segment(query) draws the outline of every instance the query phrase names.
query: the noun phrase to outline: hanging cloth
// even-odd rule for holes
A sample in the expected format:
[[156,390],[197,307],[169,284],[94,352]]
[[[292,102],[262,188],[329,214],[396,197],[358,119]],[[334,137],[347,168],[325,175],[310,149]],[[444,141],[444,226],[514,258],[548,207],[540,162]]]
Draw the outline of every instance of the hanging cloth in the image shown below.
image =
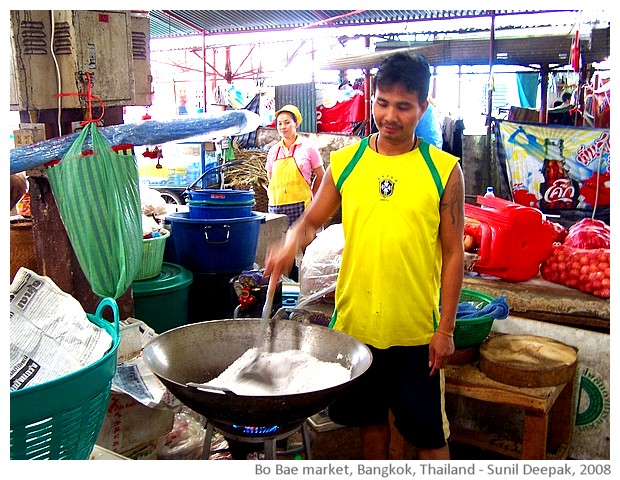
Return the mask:
[[[94,122],[89,122],[60,161],[46,163],[46,170],[60,215],[79,263],[94,293],[100,297],[117,299],[129,288],[141,264],[143,239],[141,221],[142,217],[137,164],[131,145],[116,152],[98,130]],[[92,150],[82,151],[89,137],[91,138]]]
[[269,206],[275,206],[288,205],[303,202],[306,208],[312,199],[312,192],[308,184],[303,176],[293,155],[297,145],[292,146],[290,154],[280,159],[277,158],[280,153],[280,147],[276,155],[276,160],[273,165],[271,178],[268,188]]
[[571,42],[570,57],[571,66],[575,72],[579,72],[581,68],[580,48],[579,33],[578,28],[575,33],[575,36]]

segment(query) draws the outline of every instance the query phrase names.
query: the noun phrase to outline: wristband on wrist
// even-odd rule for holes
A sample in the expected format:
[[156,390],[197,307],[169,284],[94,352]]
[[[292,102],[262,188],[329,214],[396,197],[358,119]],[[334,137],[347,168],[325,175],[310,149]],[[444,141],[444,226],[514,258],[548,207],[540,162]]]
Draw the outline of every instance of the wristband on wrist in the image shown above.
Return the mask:
[[445,332],[439,329],[438,329],[434,332],[442,334],[449,337],[453,337],[454,336],[453,333],[451,333]]

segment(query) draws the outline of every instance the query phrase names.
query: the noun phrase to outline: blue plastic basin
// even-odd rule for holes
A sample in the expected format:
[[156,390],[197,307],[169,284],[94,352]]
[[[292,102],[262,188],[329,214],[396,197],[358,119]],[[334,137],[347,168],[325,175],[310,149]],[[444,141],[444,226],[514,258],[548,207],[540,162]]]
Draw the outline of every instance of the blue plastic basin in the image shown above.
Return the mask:
[[194,272],[205,273],[230,273],[237,274],[243,270],[252,268],[255,260],[260,225],[266,221],[265,214],[253,212],[247,217],[224,219],[195,219],[189,218],[189,212],[178,212],[165,217],[171,224],[171,232],[175,248],[177,263]]

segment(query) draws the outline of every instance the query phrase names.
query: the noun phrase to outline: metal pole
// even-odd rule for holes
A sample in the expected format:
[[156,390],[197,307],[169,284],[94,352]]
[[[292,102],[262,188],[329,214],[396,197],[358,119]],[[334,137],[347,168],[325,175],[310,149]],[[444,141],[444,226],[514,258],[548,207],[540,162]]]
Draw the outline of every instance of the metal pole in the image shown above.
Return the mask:
[[461,108],[461,100],[462,80],[462,67],[460,64],[458,67],[458,86],[457,105],[457,109],[460,110]]
[[548,119],[547,111],[548,109],[548,86],[549,66],[545,64],[546,65],[541,65],[540,76],[541,74],[541,105],[539,115],[539,123],[547,123]]
[[493,68],[495,53],[495,38],[494,34],[495,24],[495,10],[490,11],[491,19],[490,40],[489,63],[489,82],[488,97],[487,118],[486,122],[487,130],[487,134],[490,139],[491,127],[492,109],[492,105],[493,93],[492,92],[494,84],[493,77]]
[[[370,67],[365,70],[364,86],[365,104],[365,115],[367,122],[365,126],[364,132],[365,136],[370,135],[371,131],[372,116],[371,109],[371,92],[370,71]],[[370,46],[370,37],[366,35],[365,40],[365,47],[368,49]]]
[[202,30],[202,48],[203,70],[203,112],[207,113],[207,73],[206,50],[206,34],[205,30]]
[[493,73],[493,67],[495,55],[495,10],[490,11],[491,17],[490,42],[489,61],[489,82],[488,97],[487,118],[486,122],[487,130],[485,148],[487,156],[490,160],[488,176],[489,180],[487,184],[490,185],[496,185],[495,179],[498,177],[494,174],[497,171],[493,156],[492,147],[492,107],[494,82]]

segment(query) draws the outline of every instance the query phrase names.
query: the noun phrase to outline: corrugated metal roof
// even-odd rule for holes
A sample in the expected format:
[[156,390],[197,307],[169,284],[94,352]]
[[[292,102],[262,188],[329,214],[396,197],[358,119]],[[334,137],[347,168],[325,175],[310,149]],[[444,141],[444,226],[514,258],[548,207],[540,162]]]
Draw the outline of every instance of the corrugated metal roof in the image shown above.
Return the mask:
[[[320,68],[327,69],[375,68],[386,58],[397,52],[403,52],[411,54],[418,53],[423,54],[431,65],[485,65],[489,63],[489,39],[466,39],[464,40],[438,40],[430,42],[385,42],[377,44],[376,52],[363,54],[342,56],[335,58],[327,58],[320,62]],[[495,51],[494,64],[529,66],[534,65],[565,65],[570,63],[569,56],[572,38],[568,36],[545,36],[539,37],[495,39]],[[610,28],[592,30],[591,38],[580,40],[580,52],[585,63],[604,61],[610,55]]]
[[[150,10],[150,28],[151,38],[176,37],[199,34],[203,32],[207,34],[222,34],[285,30],[289,29],[356,26],[387,23],[409,22],[463,18],[487,17],[491,15],[491,10]],[[494,10],[495,16],[557,12],[561,10]]]

